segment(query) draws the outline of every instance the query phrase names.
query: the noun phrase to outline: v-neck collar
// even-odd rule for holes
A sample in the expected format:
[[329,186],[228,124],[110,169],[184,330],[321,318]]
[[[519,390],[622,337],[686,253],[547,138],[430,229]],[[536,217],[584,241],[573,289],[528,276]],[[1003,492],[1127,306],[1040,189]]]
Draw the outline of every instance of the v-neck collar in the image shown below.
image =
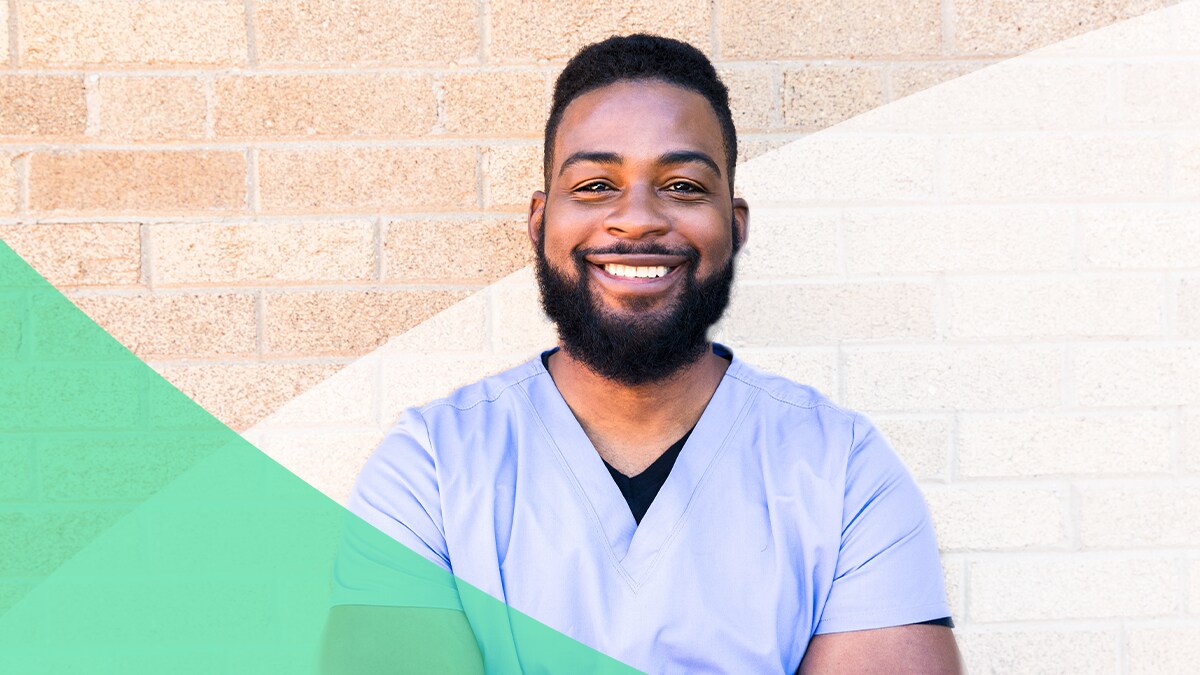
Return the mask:
[[627,503],[596,450],[538,357],[529,364],[536,369],[526,388],[534,414],[538,416],[551,443],[558,452],[567,478],[574,483],[585,508],[595,516],[595,525],[606,540],[613,564],[635,590],[650,572],[686,518],[689,506],[708,478],[710,468],[723,449],[730,434],[740,422],[755,391],[740,380],[744,365],[728,348],[713,342],[713,351],[730,357],[731,362],[681,451],[670,474],[639,524],[635,522]]

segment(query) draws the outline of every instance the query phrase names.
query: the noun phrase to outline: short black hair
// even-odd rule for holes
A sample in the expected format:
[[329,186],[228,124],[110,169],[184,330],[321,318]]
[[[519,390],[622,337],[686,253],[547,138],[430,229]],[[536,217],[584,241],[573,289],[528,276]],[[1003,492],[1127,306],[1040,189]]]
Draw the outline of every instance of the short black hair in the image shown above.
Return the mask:
[[586,46],[571,59],[558,77],[555,85],[552,105],[545,129],[544,144],[544,170],[545,186],[549,189],[554,139],[564,111],[573,100],[586,93],[621,81],[658,80],[696,92],[708,100],[717,117],[722,132],[729,186],[732,192],[737,153],[736,131],[729,105],[728,90],[718,76],[711,62],[699,49],[682,41],[655,35],[640,33],[626,36],[615,36]]

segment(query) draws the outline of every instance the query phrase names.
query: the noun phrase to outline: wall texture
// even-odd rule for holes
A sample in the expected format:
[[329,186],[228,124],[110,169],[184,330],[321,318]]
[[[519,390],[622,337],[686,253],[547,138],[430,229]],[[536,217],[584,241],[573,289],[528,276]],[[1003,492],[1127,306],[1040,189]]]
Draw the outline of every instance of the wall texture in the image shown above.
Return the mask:
[[[709,53],[730,85],[745,160],[942,82],[1042,46],[1170,4],[1151,0],[850,0],[672,0],[628,3],[453,0],[443,2],[220,0],[10,0],[0,3],[0,237],[126,346],[233,428],[242,430],[385,341],[529,263],[523,211],[540,178],[540,133],[555,73],[578,47],[612,33],[645,30],[689,40]],[[1006,245],[947,235],[944,250],[912,249],[906,228],[873,224],[867,213],[841,230],[848,268],[840,281],[798,286],[796,305],[827,311],[797,372],[825,391],[876,416],[927,490],[938,524],[960,642],[973,672],[1182,672],[1200,656],[1200,513],[1200,393],[1194,384],[1163,393],[1152,373],[1200,369],[1196,347],[1135,350],[1111,344],[1158,335],[1200,337],[1200,245],[1191,222],[1162,224],[1153,237],[1116,230],[1098,214],[1089,240],[1034,219],[1017,228],[1000,216],[995,229],[1031,253],[1024,268],[988,267],[989,251]],[[1020,415],[1057,408],[1032,385],[1001,406],[983,395],[1058,377],[1065,353],[1029,343],[1078,332],[1108,341],[1079,354],[1070,371],[1079,405],[1067,413]],[[1056,257],[1079,254],[1117,270],[1136,257],[1143,279],[1095,278],[1084,284],[1040,277]],[[964,350],[950,362],[903,348],[947,336],[999,343],[994,351]],[[862,305],[917,307],[939,304],[927,331],[905,319],[854,318]],[[997,277],[953,279],[927,299],[911,277],[952,274],[963,257]],[[1106,383],[1142,381],[1141,405],[1127,405]],[[1044,314],[995,311],[1049,302],[1060,310]],[[1052,593],[1021,583],[1031,576],[1061,579]],[[815,256],[798,276],[836,276]],[[936,382],[938,393],[913,399],[911,382]],[[1128,311],[1115,317],[1106,308],[1121,293]],[[846,356],[838,346],[859,341],[872,346]],[[1112,484],[1132,472],[1154,480]],[[869,374],[886,370],[896,377],[872,382]]]

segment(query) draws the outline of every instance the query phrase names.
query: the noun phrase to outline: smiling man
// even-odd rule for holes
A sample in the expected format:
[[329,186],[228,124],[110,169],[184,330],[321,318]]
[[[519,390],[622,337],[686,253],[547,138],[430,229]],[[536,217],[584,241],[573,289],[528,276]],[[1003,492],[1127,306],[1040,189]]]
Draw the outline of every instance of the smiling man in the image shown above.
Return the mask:
[[[581,50],[559,77],[546,130],[545,186],[532,197],[528,222],[544,309],[559,330],[560,345],[524,364],[406,413],[364,468],[351,499],[351,510],[447,573],[595,649],[648,672],[954,673],[960,670],[932,527],[918,488],[885,439],[866,419],[807,387],[758,370],[706,336],[727,305],[738,251],[748,236],[749,207],[732,194],[737,141],[724,86],[703,53],[675,40],[639,35],[607,40]],[[447,667],[501,671],[524,663],[520,638],[505,646],[480,636],[480,622],[451,581],[400,570],[350,539],[339,566],[325,662],[328,672],[376,672],[412,659],[433,632],[442,640],[473,633],[479,647]],[[390,586],[414,585],[421,590],[381,603]]]

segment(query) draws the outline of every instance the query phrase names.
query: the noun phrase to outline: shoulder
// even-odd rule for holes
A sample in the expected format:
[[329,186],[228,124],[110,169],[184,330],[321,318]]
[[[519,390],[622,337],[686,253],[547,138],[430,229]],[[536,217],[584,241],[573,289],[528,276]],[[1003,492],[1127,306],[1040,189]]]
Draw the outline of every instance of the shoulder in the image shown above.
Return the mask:
[[864,415],[836,403],[823,392],[814,387],[798,382],[781,375],[767,371],[736,357],[726,376],[737,381],[755,395],[755,406],[772,414],[821,424],[825,432],[854,434],[856,425],[867,424]]

